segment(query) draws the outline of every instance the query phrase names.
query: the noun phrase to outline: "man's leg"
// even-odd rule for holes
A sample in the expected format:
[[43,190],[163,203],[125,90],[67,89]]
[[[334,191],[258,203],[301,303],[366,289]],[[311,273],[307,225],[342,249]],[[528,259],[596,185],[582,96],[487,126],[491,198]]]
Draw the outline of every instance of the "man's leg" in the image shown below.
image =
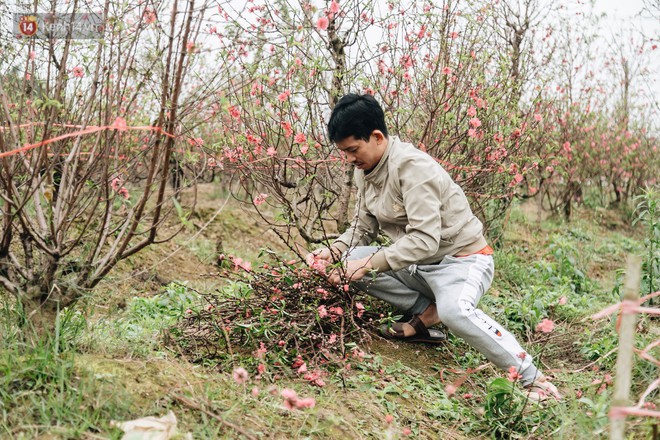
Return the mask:
[[[383,300],[396,307],[399,311],[413,315],[423,313],[434,300],[434,295],[428,284],[418,275],[409,269],[379,273],[373,278],[369,275],[365,276],[363,280],[353,283],[359,289],[368,294]],[[361,259],[376,252],[380,248],[372,246],[360,246],[348,250],[345,255],[347,260]]]
[[438,265],[418,266],[418,271],[435,293],[438,316],[451,332],[462,338],[497,366],[506,370],[513,365],[522,376],[521,381],[523,385],[531,384],[541,375],[534,364],[532,358],[520,345],[514,336],[482,311],[476,307],[480,298],[490,286],[495,271],[492,256],[473,255],[466,257],[447,257]]

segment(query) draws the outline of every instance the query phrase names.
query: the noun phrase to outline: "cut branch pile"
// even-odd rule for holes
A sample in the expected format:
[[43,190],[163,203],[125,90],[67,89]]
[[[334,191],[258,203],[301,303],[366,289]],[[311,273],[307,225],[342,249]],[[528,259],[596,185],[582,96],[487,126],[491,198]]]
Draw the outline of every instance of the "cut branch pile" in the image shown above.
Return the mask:
[[366,309],[346,286],[332,286],[324,276],[307,268],[298,267],[295,261],[284,262],[273,255],[274,265],[265,264],[254,271],[242,260],[234,258],[230,268],[224,268],[220,275],[229,280],[227,287],[212,293],[198,292],[204,302],[197,311],[188,310],[183,318],[169,332],[169,341],[193,362],[235,360],[236,355],[246,356],[256,364],[271,365],[276,367],[289,366],[303,373],[309,368],[340,363],[363,354],[358,345],[370,342],[371,336],[364,329],[380,321],[383,315]]

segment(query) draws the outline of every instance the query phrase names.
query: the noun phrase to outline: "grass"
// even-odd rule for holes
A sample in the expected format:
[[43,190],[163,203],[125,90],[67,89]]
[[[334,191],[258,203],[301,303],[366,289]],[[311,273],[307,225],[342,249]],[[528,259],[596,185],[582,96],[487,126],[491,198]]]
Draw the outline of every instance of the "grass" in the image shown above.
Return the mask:
[[[179,420],[180,439],[189,431],[195,438],[370,439],[403,438],[550,438],[567,439],[606,438],[607,421],[617,338],[613,321],[591,322],[589,315],[618,300],[621,284],[617,269],[624,266],[626,254],[643,250],[643,238],[628,230],[610,232],[608,224],[600,227],[588,213],[570,224],[555,220],[530,221],[520,208],[513,211],[496,260],[496,281],[480,305],[516,334],[545,370],[554,376],[566,399],[545,409],[527,404],[523,394],[463,341],[453,337],[441,347],[374,341],[364,357],[349,358],[347,367],[327,371],[325,387],[313,387],[293,372],[272,369],[257,377],[256,362],[248,355],[236,354],[222,362],[191,364],[163,341],[165,331],[191,308],[204,307],[189,286],[208,286],[208,280],[191,274],[212,272],[216,238],[222,235],[225,247],[245,258],[255,258],[262,235],[251,225],[239,226],[240,213],[223,213],[223,222],[197,243],[182,241],[182,257],[159,271],[160,276],[182,281],[162,287],[150,280],[119,283],[128,273],[113,274],[103,292],[73,309],[61,311],[53,332],[45,336],[30,328],[12,302],[4,301],[0,323],[0,438],[120,439],[122,433],[109,422],[174,412]],[[281,391],[291,387],[301,396],[317,400],[314,408],[290,411],[284,408]],[[638,395],[658,372],[654,366],[637,362],[633,391]],[[639,348],[658,337],[653,321],[642,320]],[[533,330],[542,318],[552,318],[558,326],[552,333],[541,335]],[[632,420],[631,434],[643,438],[652,430],[648,421]],[[233,368],[246,366],[250,379],[242,385],[232,379]],[[162,259],[162,249],[142,261],[133,260],[131,270]],[[455,393],[446,387],[458,383]]]

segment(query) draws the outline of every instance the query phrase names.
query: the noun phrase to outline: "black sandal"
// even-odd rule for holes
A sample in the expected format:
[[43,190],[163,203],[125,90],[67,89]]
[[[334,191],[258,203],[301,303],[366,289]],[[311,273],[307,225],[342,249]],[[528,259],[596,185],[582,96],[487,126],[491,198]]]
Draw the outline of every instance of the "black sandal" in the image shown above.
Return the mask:
[[405,336],[404,333],[402,323],[395,322],[391,326],[385,325],[381,326],[379,329],[382,336],[388,339],[397,340],[407,342],[417,342],[437,344],[441,343],[447,340],[447,337],[445,333],[439,330],[426,327],[421,320],[418,315],[413,315],[412,319],[407,323],[415,329],[416,333],[410,336]]

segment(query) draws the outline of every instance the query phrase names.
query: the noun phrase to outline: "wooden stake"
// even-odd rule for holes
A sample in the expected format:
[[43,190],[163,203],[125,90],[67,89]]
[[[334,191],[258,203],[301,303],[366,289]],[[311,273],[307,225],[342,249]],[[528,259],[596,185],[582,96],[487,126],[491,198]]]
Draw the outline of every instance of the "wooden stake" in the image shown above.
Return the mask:
[[[633,354],[637,313],[622,313],[619,337],[619,347],[616,366],[615,384],[612,407],[625,407],[630,405],[629,397],[634,360]],[[639,298],[639,294],[641,275],[642,257],[631,255],[628,259],[623,300],[636,302]],[[611,420],[610,440],[625,440],[625,417],[621,416]]]

